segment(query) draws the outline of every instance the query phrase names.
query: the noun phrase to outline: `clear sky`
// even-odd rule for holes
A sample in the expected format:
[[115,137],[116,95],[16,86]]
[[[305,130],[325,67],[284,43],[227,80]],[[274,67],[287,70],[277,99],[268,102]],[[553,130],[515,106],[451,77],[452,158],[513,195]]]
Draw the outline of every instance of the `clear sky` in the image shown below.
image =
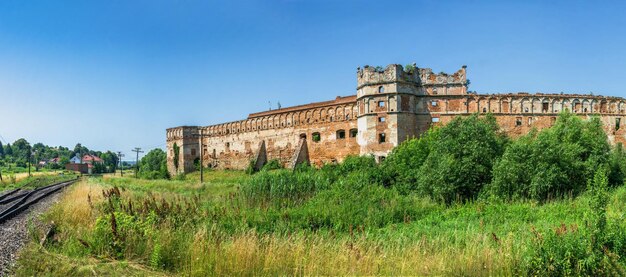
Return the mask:
[[514,92],[589,93],[626,97],[624,70],[626,66],[626,1],[260,1],[67,1],[38,1],[0,0],[0,139],[4,143],[23,137],[32,142],[72,147],[79,141],[91,149],[129,152],[135,146],[147,149],[165,146],[165,128],[183,125],[207,125],[246,118],[248,113],[266,110],[279,101],[282,107],[332,99],[336,96],[355,94],[357,66],[367,65],[407,64],[412,63],[438,71],[454,72],[466,63],[472,90],[482,93]]

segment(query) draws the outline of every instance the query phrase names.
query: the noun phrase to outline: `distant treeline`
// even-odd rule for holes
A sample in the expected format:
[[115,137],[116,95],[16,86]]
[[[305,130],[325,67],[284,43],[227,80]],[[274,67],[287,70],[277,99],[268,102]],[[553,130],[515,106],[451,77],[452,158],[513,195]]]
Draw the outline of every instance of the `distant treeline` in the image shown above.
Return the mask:
[[[117,169],[118,163],[118,158],[116,154],[110,151],[105,152],[92,150],[79,143],[72,149],[62,146],[54,147],[38,143],[31,145],[26,139],[20,138],[14,142],[4,145],[0,141],[0,166],[10,169],[15,167],[20,168],[28,167],[29,157],[30,155],[30,162],[37,167],[40,161],[46,161],[45,168],[54,169],[61,169],[65,167],[65,164],[69,163],[71,158],[78,155],[79,157],[87,154],[99,157],[103,160],[104,164],[93,167],[96,173],[112,172]],[[58,157],[57,161],[52,162],[50,161]]]

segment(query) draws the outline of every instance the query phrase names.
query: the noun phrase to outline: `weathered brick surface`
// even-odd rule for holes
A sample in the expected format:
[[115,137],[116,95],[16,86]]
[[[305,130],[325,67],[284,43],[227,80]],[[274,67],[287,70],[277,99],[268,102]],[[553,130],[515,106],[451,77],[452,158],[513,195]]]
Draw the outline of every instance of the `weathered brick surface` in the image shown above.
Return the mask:
[[[533,128],[540,129],[552,126],[559,112],[568,109],[585,119],[598,114],[611,143],[626,142],[626,136],[623,119],[626,115],[626,102],[623,98],[586,95],[510,93],[506,94],[483,95],[467,92],[466,68],[464,67],[453,74],[440,73],[436,74],[429,69],[417,68],[408,73],[401,65],[389,65],[383,70],[367,67],[357,69],[357,92],[355,96],[339,97],[333,100],[250,114],[248,119],[205,127],[187,126],[166,129],[168,168],[171,174],[194,171],[194,161],[202,160],[204,165],[224,169],[244,169],[259,153],[260,147],[264,141],[267,160],[278,159],[285,166],[293,166],[296,151],[302,137],[306,138],[307,156],[311,164],[319,166],[325,163],[341,162],[348,155],[373,155],[378,158],[385,157],[393,148],[406,139],[419,136],[433,125],[445,124],[456,116],[491,113],[495,116],[502,129],[511,136],[516,137],[526,133]],[[178,169],[174,164],[174,146],[175,142],[180,148]]]

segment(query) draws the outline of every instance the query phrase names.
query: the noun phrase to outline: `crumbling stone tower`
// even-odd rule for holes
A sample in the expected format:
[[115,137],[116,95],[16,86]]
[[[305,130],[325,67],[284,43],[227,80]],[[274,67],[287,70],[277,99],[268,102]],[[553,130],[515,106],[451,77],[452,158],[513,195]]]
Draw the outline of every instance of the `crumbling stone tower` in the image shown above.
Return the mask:
[[[408,138],[415,137],[427,130],[431,123],[440,122],[433,112],[438,112],[440,103],[431,101],[431,98],[437,98],[441,95],[467,95],[467,83],[465,66],[454,74],[450,75],[444,73],[434,74],[430,68],[418,68],[414,65],[406,68],[398,64],[391,64],[384,69],[367,66],[357,69],[357,86],[358,126],[359,133],[358,140],[361,155],[372,154],[379,159],[383,158],[396,146]],[[448,105],[446,100],[442,105]]]

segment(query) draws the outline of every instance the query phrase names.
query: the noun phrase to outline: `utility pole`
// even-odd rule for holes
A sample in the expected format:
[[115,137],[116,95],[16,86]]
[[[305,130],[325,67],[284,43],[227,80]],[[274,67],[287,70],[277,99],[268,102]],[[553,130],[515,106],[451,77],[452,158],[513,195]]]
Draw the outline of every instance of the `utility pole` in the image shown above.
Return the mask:
[[141,151],[141,148],[137,147],[131,151],[136,152],[136,165],[135,178],[138,178],[138,157],[139,153],[143,153],[145,151]]
[[31,162],[32,148],[30,147],[29,146],[28,162],[28,175],[29,177],[33,176],[31,174]]
[[123,170],[122,157],[124,157],[124,156],[121,151],[118,151],[118,158],[119,162],[118,160],[120,167],[120,176],[123,177]]

